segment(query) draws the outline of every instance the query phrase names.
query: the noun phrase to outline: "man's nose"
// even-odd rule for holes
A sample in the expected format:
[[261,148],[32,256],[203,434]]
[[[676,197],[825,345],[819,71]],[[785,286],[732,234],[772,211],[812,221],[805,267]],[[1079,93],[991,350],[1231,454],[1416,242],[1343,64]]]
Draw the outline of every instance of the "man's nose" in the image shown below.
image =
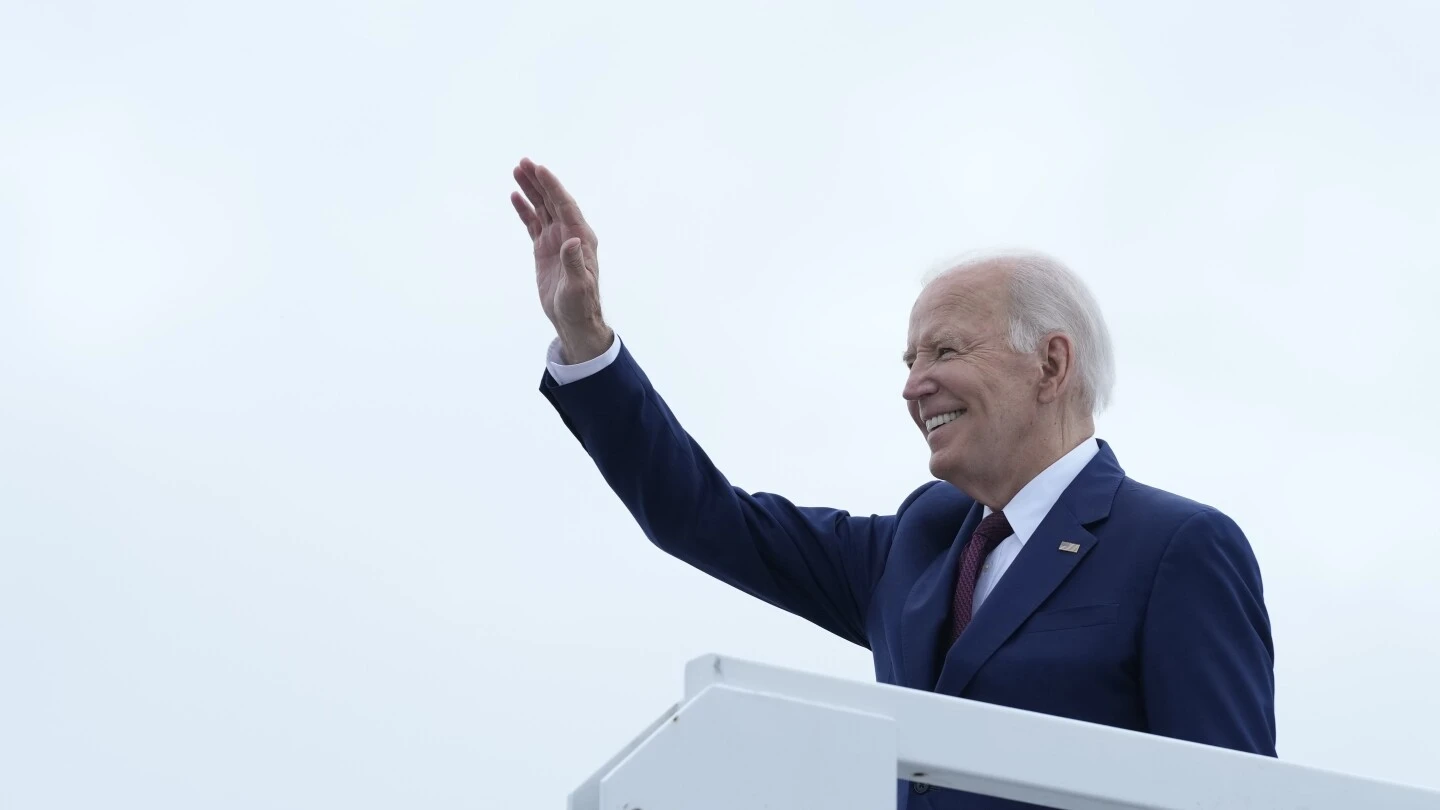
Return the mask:
[[911,369],[901,394],[908,401],[917,401],[926,396],[935,393],[936,387],[929,375],[917,367]]

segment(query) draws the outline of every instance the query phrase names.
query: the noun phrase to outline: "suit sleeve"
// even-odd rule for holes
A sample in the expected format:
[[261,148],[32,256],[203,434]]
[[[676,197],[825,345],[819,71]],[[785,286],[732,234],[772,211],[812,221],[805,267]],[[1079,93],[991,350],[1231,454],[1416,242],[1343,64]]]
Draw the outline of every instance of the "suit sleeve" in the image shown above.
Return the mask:
[[1149,603],[1142,637],[1142,685],[1149,726],[1152,733],[1268,756],[1276,755],[1276,730],[1274,710],[1273,643],[1258,564],[1249,543],[1233,520],[1214,510],[1205,510],[1187,519],[1175,533],[1161,559]]
[[797,506],[775,494],[747,492],[731,485],[682,427],[625,347],[614,362],[595,374],[561,386],[547,373],[542,380],[541,392],[550,401],[647,536],[660,549],[725,582],[863,646],[868,646],[865,620],[872,591],[881,574],[898,516],[855,517],[836,509]]

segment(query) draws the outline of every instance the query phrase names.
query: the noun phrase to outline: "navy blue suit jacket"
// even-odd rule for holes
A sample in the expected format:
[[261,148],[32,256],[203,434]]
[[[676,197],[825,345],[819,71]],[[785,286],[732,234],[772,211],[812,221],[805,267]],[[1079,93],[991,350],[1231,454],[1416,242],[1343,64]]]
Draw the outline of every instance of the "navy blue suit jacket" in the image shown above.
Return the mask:
[[[946,482],[931,481],[910,494],[892,516],[857,516],[832,508],[798,507],[778,495],[748,492],[732,486],[678,422],[625,347],[611,367],[561,387],[546,373],[540,387],[650,539],[661,549],[750,594],[870,649],[880,682],[1272,756],[1275,752],[1273,646],[1258,564],[1242,531],[1220,511],[1128,479],[1107,443],[1060,497],[953,647],[948,644],[951,607],[960,551],[981,518],[983,507]],[[901,782],[899,807],[978,810],[1029,807],[1015,802]],[[1062,541],[1080,546],[1074,553],[1058,549]]]

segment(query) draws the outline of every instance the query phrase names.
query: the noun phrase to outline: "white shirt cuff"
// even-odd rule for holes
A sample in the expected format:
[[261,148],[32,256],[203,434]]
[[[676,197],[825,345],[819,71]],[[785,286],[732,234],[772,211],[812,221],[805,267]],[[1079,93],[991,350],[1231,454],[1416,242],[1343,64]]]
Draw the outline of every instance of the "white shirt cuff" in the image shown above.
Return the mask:
[[599,372],[607,367],[618,357],[621,347],[621,342],[617,332],[606,352],[596,357],[578,364],[568,365],[564,364],[560,341],[558,337],[553,340],[547,352],[547,366],[550,374],[558,384],[563,385],[580,380]]

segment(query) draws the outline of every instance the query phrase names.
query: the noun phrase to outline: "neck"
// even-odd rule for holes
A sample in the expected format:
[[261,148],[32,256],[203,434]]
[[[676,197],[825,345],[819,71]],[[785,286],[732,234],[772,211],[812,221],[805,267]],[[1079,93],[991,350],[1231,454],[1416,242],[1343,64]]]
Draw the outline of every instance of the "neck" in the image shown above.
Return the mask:
[[1031,436],[1036,440],[1007,458],[1010,463],[988,482],[969,482],[967,487],[955,482],[950,482],[979,502],[995,511],[1002,511],[1013,499],[1018,492],[1054,463],[1094,435],[1094,419],[1088,415],[1081,418],[1059,419],[1046,430],[1035,431]]

